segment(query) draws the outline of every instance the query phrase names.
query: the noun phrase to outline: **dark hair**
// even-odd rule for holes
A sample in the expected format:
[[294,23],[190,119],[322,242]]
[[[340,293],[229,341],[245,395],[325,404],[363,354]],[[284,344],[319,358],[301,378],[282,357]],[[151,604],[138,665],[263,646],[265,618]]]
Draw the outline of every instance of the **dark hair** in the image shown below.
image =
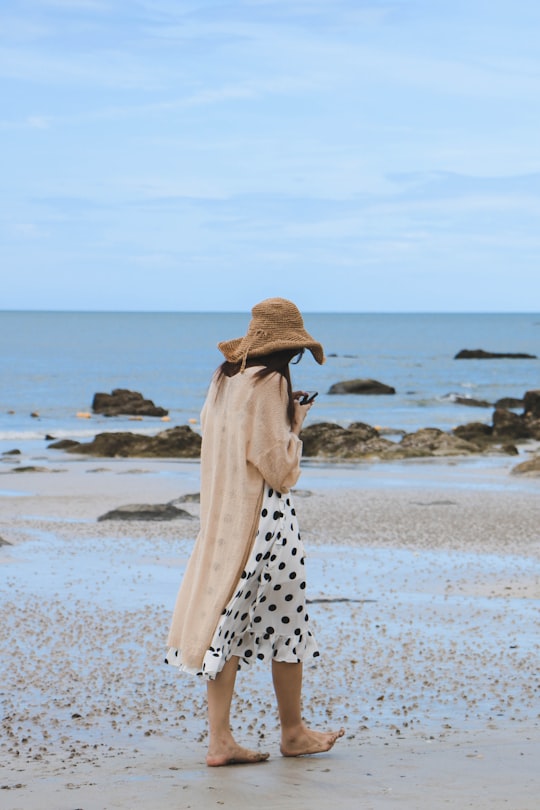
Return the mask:
[[[295,364],[300,362],[305,350],[303,349],[283,350],[257,357],[250,357],[246,360],[245,367],[261,366],[260,370],[254,375],[255,381],[261,380],[273,373],[279,373],[286,381],[288,397],[287,417],[292,425],[294,414],[294,403],[289,366],[291,362]],[[220,384],[224,377],[232,377],[240,372],[242,365],[241,361],[236,362],[224,361],[218,368],[216,372],[216,380],[219,394]]]

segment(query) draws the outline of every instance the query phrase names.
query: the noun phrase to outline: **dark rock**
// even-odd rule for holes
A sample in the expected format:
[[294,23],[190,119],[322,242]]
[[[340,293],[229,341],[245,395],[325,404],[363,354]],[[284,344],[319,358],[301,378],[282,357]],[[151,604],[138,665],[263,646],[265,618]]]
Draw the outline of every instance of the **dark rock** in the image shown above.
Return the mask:
[[5,456],[10,456],[21,455],[21,451],[18,449],[11,449],[13,450],[5,451],[1,454]]
[[67,439],[63,439],[55,442],[47,447],[54,449],[67,450],[77,447],[81,444],[76,441]]
[[537,356],[524,353],[495,353],[486,351],[481,349],[473,350],[469,350],[465,349],[460,351],[455,355],[454,359],[497,359],[501,358],[524,359],[537,359]]
[[530,459],[515,466],[510,472],[513,474],[532,476],[540,476],[540,453]]
[[11,543],[0,536],[0,547],[6,545],[12,545]]
[[300,437],[303,443],[303,453],[305,457],[323,457],[349,459],[375,455],[379,454],[393,444],[388,440],[380,438],[376,430],[362,423],[356,423],[357,427],[353,429],[347,429],[333,423],[319,423],[309,426],[302,431]]
[[503,452],[508,455],[519,455],[519,451],[517,447],[515,445],[511,444],[505,444],[501,446],[502,453]]
[[392,387],[372,379],[354,379],[356,380],[343,381],[332,385],[327,394],[350,394],[373,395],[387,395],[396,393],[395,389]]
[[97,457],[145,457],[168,458],[196,458],[200,456],[201,437],[188,426],[178,426],[152,436],[142,435],[129,432],[114,432],[97,434],[90,443],[77,443],[65,448],[67,452],[87,455]]
[[493,428],[493,437],[498,438],[510,438],[515,440],[531,438],[531,431],[525,422],[522,417],[508,410],[499,408],[494,411],[492,420]]
[[35,411],[33,412],[31,412],[30,416],[33,418],[40,418],[40,416],[39,412]]
[[457,404],[464,405],[472,407],[479,407],[488,408],[492,407],[492,403],[482,400],[476,399],[471,397],[459,396],[459,395],[454,398],[454,402]]
[[357,440],[360,441],[367,441],[379,437],[379,433],[377,429],[365,423],[359,422],[353,422],[348,426],[348,430],[353,431]]
[[27,465],[29,466],[24,466],[13,468],[11,472],[18,473],[29,473],[27,472],[36,473],[54,473],[65,472],[65,470],[53,469],[48,467],[32,465]]
[[158,407],[150,400],[143,398],[142,394],[125,389],[113,389],[112,394],[102,393],[96,393],[93,398],[92,409],[94,413],[99,413],[106,416],[128,415],[139,416],[164,417],[168,415],[168,411],[162,407]]
[[134,521],[167,521],[177,519],[194,519],[191,515],[184,510],[176,508],[171,502],[164,504],[140,504],[126,505],[110,511],[98,517],[98,522],[111,520]]
[[172,502],[173,504],[180,503],[200,503],[200,493],[191,493],[189,494],[185,494],[179,497]]
[[532,390],[526,392],[523,399],[524,409],[524,416],[531,419],[540,419],[540,390]]
[[478,445],[483,446],[492,440],[493,426],[478,422],[473,422],[461,425],[453,429],[453,433],[460,438]]
[[467,455],[479,453],[478,445],[452,434],[436,428],[423,428],[413,433],[407,434],[403,437],[400,443],[387,453],[386,458],[412,458],[417,457]]
[[495,402],[494,404],[496,408],[513,409],[522,408],[524,405],[524,401],[525,400],[511,397],[503,397]]

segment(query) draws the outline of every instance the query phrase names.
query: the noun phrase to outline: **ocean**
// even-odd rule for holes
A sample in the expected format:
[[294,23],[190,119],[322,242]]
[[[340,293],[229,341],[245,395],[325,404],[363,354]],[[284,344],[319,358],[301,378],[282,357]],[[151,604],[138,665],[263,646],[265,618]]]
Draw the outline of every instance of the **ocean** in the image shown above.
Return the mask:
[[[0,451],[24,446],[25,442],[42,442],[46,435],[79,439],[105,431],[127,430],[152,433],[165,428],[197,421],[211,374],[222,360],[216,342],[244,335],[250,313],[8,312],[0,312]],[[328,358],[325,366],[319,367],[308,352],[292,370],[294,387],[320,391],[306,424],[328,420],[345,426],[354,421],[410,432],[428,426],[446,430],[469,421],[490,421],[492,409],[455,404],[455,396],[471,397],[492,403],[502,397],[522,397],[525,391],[540,388],[540,359],[455,360],[458,350],[479,348],[495,352],[521,352],[540,356],[540,314],[361,314],[309,313],[304,315],[306,329],[323,344]],[[90,411],[94,392],[109,392],[115,388],[130,388],[169,410],[170,423],[146,417],[141,423],[123,417],[82,419],[76,414]],[[396,388],[395,396],[328,395],[332,383],[355,378],[373,378]]]

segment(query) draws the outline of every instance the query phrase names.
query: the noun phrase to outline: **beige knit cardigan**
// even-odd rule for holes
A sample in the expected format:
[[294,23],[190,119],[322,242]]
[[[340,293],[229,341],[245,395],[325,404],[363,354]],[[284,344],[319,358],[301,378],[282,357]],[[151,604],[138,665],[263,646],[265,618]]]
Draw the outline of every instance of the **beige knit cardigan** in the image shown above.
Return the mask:
[[279,491],[287,492],[299,478],[302,443],[291,430],[287,417],[288,393],[285,379],[277,372],[259,380],[253,380],[258,367],[251,367],[232,377],[222,377],[219,384],[213,378],[201,415],[203,441],[201,453],[201,527],[180,588],[174,609],[168,644],[179,651],[180,663],[184,668],[200,670],[204,655],[210,644],[222,611],[232,595],[247,561],[256,533],[265,482]]

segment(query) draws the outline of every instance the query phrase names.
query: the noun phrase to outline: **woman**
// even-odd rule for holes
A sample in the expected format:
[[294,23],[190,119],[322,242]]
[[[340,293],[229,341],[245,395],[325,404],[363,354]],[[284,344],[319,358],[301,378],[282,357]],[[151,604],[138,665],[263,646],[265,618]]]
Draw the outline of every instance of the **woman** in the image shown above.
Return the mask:
[[201,528],[176,601],[169,638],[166,662],[207,680],[209,731],[208,766],[264,761],[269,754],[243,748],[234,740],[230,728],[230,709],[237,671],[257,660],[270,660],[281,726],[281,752],[285,757],[328,751],[345,731],[317,732],[306,727],[301,716],[302,661],[314,661],[319,655],[310,627],[305,595],[304,556],[290,491],[299,477],[302,444],[298,436],[310,406],[299,401],[304,392],[293,392],[288,364],[307,347],[320,365],[325,360],[322,346],[305,331],[301,314],[292,302],[277,297],[256,304],[246,336],[218,344],[225,360],[213,378],[201,416],[203,439],[201,457]]

